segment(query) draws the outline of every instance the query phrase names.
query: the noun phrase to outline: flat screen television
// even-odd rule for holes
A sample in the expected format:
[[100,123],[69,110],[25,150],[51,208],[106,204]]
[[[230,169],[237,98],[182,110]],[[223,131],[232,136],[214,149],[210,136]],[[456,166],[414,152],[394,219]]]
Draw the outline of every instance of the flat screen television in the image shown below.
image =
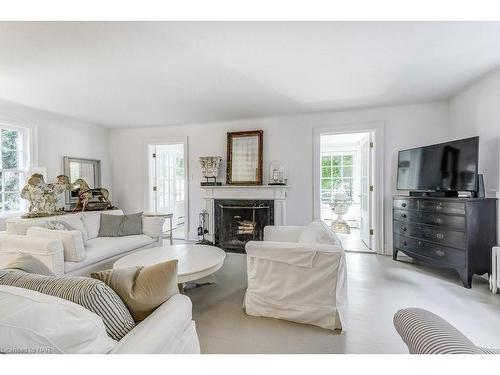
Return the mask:
[[399,151],[398,159],[397,190],[406,190],[428,192],[446,192],[450,193],[459,191],[470,192],[476,192],[478,166],[479,137],[462,139],[438,144]]

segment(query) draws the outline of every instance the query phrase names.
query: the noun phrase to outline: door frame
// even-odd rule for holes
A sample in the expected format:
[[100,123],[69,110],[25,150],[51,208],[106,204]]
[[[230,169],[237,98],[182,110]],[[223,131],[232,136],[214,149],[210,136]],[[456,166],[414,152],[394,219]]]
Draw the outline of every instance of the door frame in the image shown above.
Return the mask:
[[149,207],[151,190],[150,181],[151,183],[150,174],[150,162],[149,147],[151,146],[183,144],[184,150],[184,175],[185,197],[184,205],[185,209],[184,240],[189,240],[190,217],[189,208],[189,180],[188,137],[173,137],[148,140],[144,140],[143,145],[144,155],[143,164],[146,168],[143,168],[143,182],[145,187],[143,193],[143,207]]
[[384,177],[385,173],[384,142],[385,124],[382,122],[369,122],[361,123],[360,122],[349,124],[325,125],[320,125],[313,127],[313,218],[316,220],[320,218],[320,194],[321,190],[320,179],[320,139],[321,135],[371,132],[373,133],[374,151],[372,159],[372,174],[374,190],[371,197],[372,207],[372,212],[371,214],[374,232],[372,243],[377,254],[386,255],[384,240],[385,235],[384,230]]

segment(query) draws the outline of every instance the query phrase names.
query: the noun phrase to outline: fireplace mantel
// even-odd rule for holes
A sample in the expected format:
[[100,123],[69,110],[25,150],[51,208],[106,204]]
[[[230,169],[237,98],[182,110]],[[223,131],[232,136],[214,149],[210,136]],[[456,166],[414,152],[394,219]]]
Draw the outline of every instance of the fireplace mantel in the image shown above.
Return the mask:
[[287,191],[291,186],[275,185],[223,185],[221,186],[201,186],[204,203],[204,207],[209,214],[209,233],[206,237],[212,242],[214,239],[214,201],[217,199],[230,199],[253,200],[274,200],[274,225],[286,225],[286,205]]

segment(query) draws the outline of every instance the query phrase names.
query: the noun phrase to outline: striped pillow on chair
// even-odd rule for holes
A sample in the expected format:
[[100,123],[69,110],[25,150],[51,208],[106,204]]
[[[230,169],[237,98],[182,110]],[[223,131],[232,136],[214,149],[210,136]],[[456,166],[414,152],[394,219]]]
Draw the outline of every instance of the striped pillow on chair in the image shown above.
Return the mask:
[[394,325],[397,331],[407,346],[411,354],[488,354],[490,351],[478,347],[453,326],[438,316],[426,310],[417,308],[407,308],[397,312],[394,317]]
[[80,305],[100,316],[103,321],[109,336],[116,340],[120,340],[124,336],[136,325],[130,313],[118,295],[109,287],[104,282],[94,279],[85,277],[67,276],[58,277],[33,274],[29,274],[22,272],[8,272],[0,270],[0,285],[7,285],[32,290],[64,299]]

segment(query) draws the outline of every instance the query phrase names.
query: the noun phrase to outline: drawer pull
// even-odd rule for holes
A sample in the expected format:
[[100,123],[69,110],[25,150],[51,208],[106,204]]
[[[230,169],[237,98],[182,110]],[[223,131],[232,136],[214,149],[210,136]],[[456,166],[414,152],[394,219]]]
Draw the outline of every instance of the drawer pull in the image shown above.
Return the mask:
[[441,257],[445,255],[445,252],[442,250],[436,250],[435,253],[436,255]]
[[407,241],[403,241],[403,245],[406,246],[407,246]]
[[438,225],[439,224],[443,223],[443,219],[438,217],[438,218],[435,219],[435,221]]
[[405,227],[400,228],[402,229],[402,231],[406,232],[407,230],[407,228]]
[[405,214],[401,214],[401,215],[402,218],[406,218],[408,216]]
[[406,207],[408,205],[406,203],[402,203],[401,205],[402,207]]
[[442,233],[437,233],[436,236],[436,238],[440,239],[444,239],[445,237],[446,236]]

